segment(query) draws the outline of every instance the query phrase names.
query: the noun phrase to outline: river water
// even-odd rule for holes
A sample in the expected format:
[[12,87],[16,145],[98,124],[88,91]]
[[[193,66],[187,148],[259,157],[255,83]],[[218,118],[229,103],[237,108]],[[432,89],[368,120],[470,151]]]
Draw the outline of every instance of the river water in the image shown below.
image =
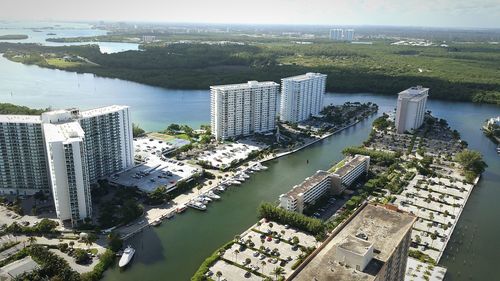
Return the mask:
[[0,40],[0,42],[21,43],[34,43],[49,46],[63,46],[76,45],[95,44],[99,45],[101,53],[113,53],[139,49],[139,44],[133,43],[107,42],[94,42],[90,43],[86,42],[63,43],[46,41],[47,38],[61,38],[84,37],[106,35],[107,31],[99,29],[95,29],[91,28],[91,25],[83,23],[69,23],[47,22],[0,22],[0,35],[10,35],[14,34],[19,35],[27,35],[28,39],[16,40]]
[[[269,169],[255,174],[244,184],[225,193],[221,202],[210,205],[208,211],[204,213],[191,210],[156,228],[146,230],[129,241],[137,250],[132,266],[123,272],[117,269],[110,269],[103,280],[110,281],[188,280],[204,259],[217,248],[247,228],[256,221],[256,209],[260,202],[277,200],[279,195],[319,169],[325,169],[342,158],[341,151],[346,146],[361,144],[368,135],[374,116],[338,134],[299,152],[268,163]],[[132,107],[133,121],[148,130],[159,130],[174,122],[196,126],[209,123],[209,91],[201,91],[164,89],[116,79],[100,78],[90,74],[81,74],[22,65],[0,58],[0,102],[8,102],[37,108],[50,106],[54,108],[77,107],[82,109],[113,104],[126,104]],[[500,158],[495,152],[495,145],[483,136],[479,128],[485,119],[500,114],[500,106],[429,100],[428,107],[436,116],[447,119],[452,127],[460,131],[463,139],[467,141],[471,148],[481,152],[489,166],[472,194],[441,262],[449,268],[447,280],[488,280],[497,275],[496,263],[500,258],[500,226],[498,222],[500,190]],[[326,103],[340,104],[346,101],[374,102],[380,106],[379,114],[394,109],[396,96],[382,96],[370,94],[340,94],[328,93],[325,99]]]

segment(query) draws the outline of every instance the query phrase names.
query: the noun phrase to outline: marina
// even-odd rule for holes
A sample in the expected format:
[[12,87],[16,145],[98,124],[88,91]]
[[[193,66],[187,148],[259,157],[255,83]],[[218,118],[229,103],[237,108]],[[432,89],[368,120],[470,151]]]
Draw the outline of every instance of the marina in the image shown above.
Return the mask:
[[[141,254],[135,258],[134,266],[123,275],[118,269],[107,271],[103,280],[155,280],[155,276],[162,275],[175,276],[172,280],[188,280],[201,261],[197,256],[205,256],[255,222],[255,208],[262,200],[272,200],[317,170],[322,169],[341,159],[341,150],[347,146],[361,143],[368,135],[374,116],[338,133],[335,137],[323,140],[300,151],[266,162],[268,170],[260,173],[246,172],[253,175],[238,187],[228,188],[219,185],[214,192],[225,192],[221,201],[211,205],[209,212],[187,212],[174,222],[165,223],[155,228],[146,229],[128,240]],[[48,106],[59,108],[71,107],[76,103],[88,108],[103,104],[130,103],[134,111],[134,120],[148,130],[159,130],[169,123],[186,123],[193,126],[209,122],[209,111],[204,106],[208,101],[208,91],[185,91],[167,90],[114,79],[101,78],[86,74],[78,74],[29,66],[8,62],[0,57],[0,68],[3,74],[0,80],[0,94],[3,101],[35,107]],[[428,104],[434,115],[447,119],[452,127],[457,129],[472,149],[480,150],[489,166],[470,196],[440,261],[448,270],[447,276],[456,280],[470,280],[471,276],[480,280],[486,280],[495,274],[490,260],[499,257],[495,249],[500,248],[497,237],[500,232],[499,226],[488,223],[495,220],[499,210],[495,200],[500,196],[496,185],[500,178],[499,156],[494,152],[498,147],[480,133],[478,125],[489,117],[498,115],[498,106],[430,100]],[[381,108],[380,113],[394,108],[394,98],[369,94],[329,94],[325,95],[325,103],[341,104],[345,101],[376,102]],[[188,200],[182,197],[179,204],[169,207],[173,212]],[[175,256],[176,260],[186,261],[165,264],[164,260]],[[23,75],[29,75],[27,82],[18,80]],[[58,79],[58,84],[50,83],[51,79]],[[197,231],[191,231],[194,224]],[[194,190],[192,197],[198,196]],[[66,93],[70,88],[71,96]],[[198,238],[203,232],[203,239]]]

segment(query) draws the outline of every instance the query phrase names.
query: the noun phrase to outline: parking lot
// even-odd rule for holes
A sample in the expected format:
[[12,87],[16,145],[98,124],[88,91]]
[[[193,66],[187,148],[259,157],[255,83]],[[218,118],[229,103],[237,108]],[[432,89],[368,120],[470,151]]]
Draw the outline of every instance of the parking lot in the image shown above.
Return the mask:
[[251,152],[258,151],[266,147],[264,145],[258,144],[254,142],[245,140],[234,143],[228,143],[222,144],[217,147],[213,150],[203,152],[199,155],[198,160],[206,161],[209,165],[215,168],[222,168],[229,167],[233,161],[241,161],[247,158]]
[[134,153],[135,157],[143,160],[153,155],[159,156],[165,155],[173,151],[178,148],[190,143],[189,141],[181,139],[173,139],[167,141],[153,138],[149,138],[134,138]]
[[[240,236],[238,241],[225,251],[221,260],[217,261],[210,269],[209,275],[215,276],[216,272],[220,271],[222,274],[221,280],[264,280],[264,276],[272,278],[274,277],[273,271],[276,267],[280,267],[284,269],[283,277],[288,277],[293,271],[291,268],[304,253],[304,248],[317,247],[318,243],[314,237],[305,233],[281,224],[274,222],[267,222],[261,219],[260,224],[254,225]],[[230,263],[236,263],[248,269],[249,270],[245,270]],[[292,244],[295,236],[298,242],[297,245]],[[251,271],[258,272],[260,276],[254,273],[246,272]]]
[[164,158],[164,160],[157,156],[153,155],[148,158],[146,163],[137,166],[129,170],[110,177],[109,180],[112,184],[116,184],[124,186],[135,186],[141,190],[147,192],[153,191],[160,186],[165,186],[168,191],[173,190],[179,180],[186,180],[192,177],[196,173],[200,172],[198,168],[192,166],[176,160]]

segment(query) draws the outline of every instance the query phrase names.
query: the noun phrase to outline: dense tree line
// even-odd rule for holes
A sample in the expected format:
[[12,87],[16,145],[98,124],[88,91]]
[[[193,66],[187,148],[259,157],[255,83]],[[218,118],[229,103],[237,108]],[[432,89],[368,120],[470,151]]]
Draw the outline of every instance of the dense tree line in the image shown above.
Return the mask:
[[328,73],[327,90],[339,92],[371,92],[377,94],[394,94],[413,85],[423,85],[431,88],[430,98],[495,103],[500,104],[500,85],[497,67],[500,63],[500,47],[481,44],[459,45],[448,48],[429,47],[393,46],[383,43],[366,46],[320,42],[310,45],[299,45],[280,41],[274,44],[234,45],[179,44],[145,47],[145,51],[131,51],[109,54],[101,54],[97,45],[53,47],[41,46],[33,44],[20,44],[0,43],[0,52],[4,52],[6,57],[26,63],[56,68],[43,58],[48,54],[61,57],[68,54],[86,58],[97,64],[79,64],[65,69],[73,71],[94,73],[101,76],[119,78],[162,87],[186,89],[208,89],[210,85],[244,82],[248,80],[270,80],[279,82],[281,78],[310,71]]
[[4,114],[23,115],[39,115],[44,112],[48,110],[49,109],[33,109],[29,108],[29,107],[16,105],[8,103],[0,103],[0,114]]

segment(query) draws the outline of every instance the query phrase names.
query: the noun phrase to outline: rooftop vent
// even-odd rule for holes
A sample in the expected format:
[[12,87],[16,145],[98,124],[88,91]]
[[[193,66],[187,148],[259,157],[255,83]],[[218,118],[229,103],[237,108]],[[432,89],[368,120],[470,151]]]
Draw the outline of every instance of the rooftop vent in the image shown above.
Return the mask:
[[357,233],[355,236],[360,239],[364,240],[368,240],[368,236],[364,233],[360,232],[361,233]]

